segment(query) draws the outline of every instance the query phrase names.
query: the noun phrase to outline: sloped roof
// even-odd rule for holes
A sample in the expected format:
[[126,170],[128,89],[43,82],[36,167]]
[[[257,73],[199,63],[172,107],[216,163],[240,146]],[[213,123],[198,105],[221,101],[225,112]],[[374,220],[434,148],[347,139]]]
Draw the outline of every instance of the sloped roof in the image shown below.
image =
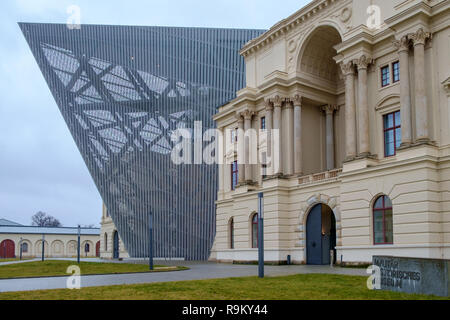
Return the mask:
[[23,226],[20,224],[6,219],[0,218],[0,226]]
[[[78,235],[78,227],[40,227],[34,226],[12,225],[0,225],[0,234],[48,234],[71,235]],[[81,228],[81,235],[100,235],[100,228]]]

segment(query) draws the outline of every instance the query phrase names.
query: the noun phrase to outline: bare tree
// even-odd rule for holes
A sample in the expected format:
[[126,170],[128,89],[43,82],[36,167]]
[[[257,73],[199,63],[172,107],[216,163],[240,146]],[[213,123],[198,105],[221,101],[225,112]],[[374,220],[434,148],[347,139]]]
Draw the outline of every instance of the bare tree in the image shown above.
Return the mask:
[[57,219],[52,216],[46,214],[46,213],[40,211],[36,213],[36,214],[32,216],[32,224],[33,226],[46,227],[62,227],[62,224]]

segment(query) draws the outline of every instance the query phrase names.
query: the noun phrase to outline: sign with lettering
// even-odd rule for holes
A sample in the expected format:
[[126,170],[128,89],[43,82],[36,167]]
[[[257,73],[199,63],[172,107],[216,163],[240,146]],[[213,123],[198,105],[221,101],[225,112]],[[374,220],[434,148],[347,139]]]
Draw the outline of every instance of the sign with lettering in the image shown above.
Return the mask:
[[449,296],[449,260],[411,258],[401,257],[379,256],[373,256],[373,265],[379,268],[377,276],[381,279],[376,279],[380,285],[380,289],[400,292],[420,294],[427,294],[441,296]]

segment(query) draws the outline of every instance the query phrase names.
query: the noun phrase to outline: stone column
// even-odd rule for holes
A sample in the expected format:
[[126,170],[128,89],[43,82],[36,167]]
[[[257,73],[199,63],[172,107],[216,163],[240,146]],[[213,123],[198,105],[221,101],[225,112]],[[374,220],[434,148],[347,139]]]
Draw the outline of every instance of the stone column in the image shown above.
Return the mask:
[[247,110],[243,112],[244,122],[244,129],[245,133],[244,140],[245,141],[244,145],[245,173],[245,182],[248,184],[253,182],[252,175],[252,167],[250,163],[250,144],[254,142],[251,141],[252,118],[254,114],[254,112]]
[[294,174],[301,175],[303,170],[302,165],[302,134],[301,119],[302,99],[300,95],[296,95],[293,100],[294,106]]
[[244,132],[244,120],[241,114],[237,114],[238,124],[238,184],[241,185],[245,184],[245,145],[244,141],[245,137]]
[[225,147],[225,140],[226,138],[224,132],[225,131],[223,127],[219,127],[221,128],[218,128],[220,136],[219,139],[218,146],[219,150],[218,152],[218,156],[219,178],[219,193],[223,193],[225,188],[224,187],[224,178],[225,178],[224,174],[224,170],[226,165],[225,154],[226,154]]
[[286,175],[294,175],[294,113],[293,102],[288,98],[285,103],[286,112],[287,118],[287,126],[286,131],[287,135],[285,140],[282,141],[285,147],[283,153],[286,158],[286,167],[284,171]]
[[372,62],[372,59],[367,57],[364,55],[356,62],[358,69],[358,126],[359,148],[359,157],[366,157],[370,155],[370,147],[369,124],[368,94],[368,75],[367,71],[368,67]]
[[[265,100],[266,114],[266,145],[267,143],[266,161],[268,161],[273,162],[272,157],[272,148],[273,140],[272,142],[273,114],[273,106],[270,100]],[[271,164],[266,162],[267,166],[267,175],[269,176],[273,175],[273,169]]]
[[273,175],[282,175],[283,171],[283,161],[281,143],[282,143],[281,128],[282,117],[281,114],[281,108],[283,103],[282,99],[278,95],[272,100],[274,107],[273,122],[272,141],[273,139],[272,157]]
[[421,27],[417,32],[408,36],[413,40],[414,46],[414,55],[415,77],[415,101],[416,135],[416,142],[429,142],[428,114],[427,101],[425,83],[425,46],[426,40],[430,37],[430,33],[425,33]]
[[327,170],[329,171],[335,169],[335,156],[334,133],[334,112],[338,107],[334,105],[328,105],[322,108],[326,115],[326,156]]
[[409,75],[409,54],[410,42],[409,37],[405,36],[398,40],[394,41],[394,46],[398,49],[400,68],[400,90],[401,112],[402,147],[408,147],[412,142],[411,110],[410,82]]
[[355,95],[354,79],[355,77],[355,67],[352,61],[347,63],[341,63],[341,70],[345,77],[345,129],[346,137],[345,135],[346,147],[346,161],[353,160],[356,156],[356,118]]

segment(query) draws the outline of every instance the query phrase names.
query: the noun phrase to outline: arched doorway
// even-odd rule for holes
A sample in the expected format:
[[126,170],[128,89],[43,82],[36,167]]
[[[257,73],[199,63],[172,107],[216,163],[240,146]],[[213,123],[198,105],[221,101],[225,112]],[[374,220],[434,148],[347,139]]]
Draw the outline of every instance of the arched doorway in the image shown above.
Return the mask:
[[114,231],[113,236],[113,259],[119,259],[119,236],[117,231]]
[[96,244],[96,257],[100,257],[100,242],[99,240]]
[[0,244],[0,258],[3,259],[8,259],[15,258],[15,243],[11,240],[8,239],[3,241]]
[[312,208],[308,216],[306,224],[306,250],[307,264],[312,265],[329,265],[331,261],[331,250],[333,250],[333,258],[336,262],[336,222],[333,211],[326,205],[322,204],[319,204]]

